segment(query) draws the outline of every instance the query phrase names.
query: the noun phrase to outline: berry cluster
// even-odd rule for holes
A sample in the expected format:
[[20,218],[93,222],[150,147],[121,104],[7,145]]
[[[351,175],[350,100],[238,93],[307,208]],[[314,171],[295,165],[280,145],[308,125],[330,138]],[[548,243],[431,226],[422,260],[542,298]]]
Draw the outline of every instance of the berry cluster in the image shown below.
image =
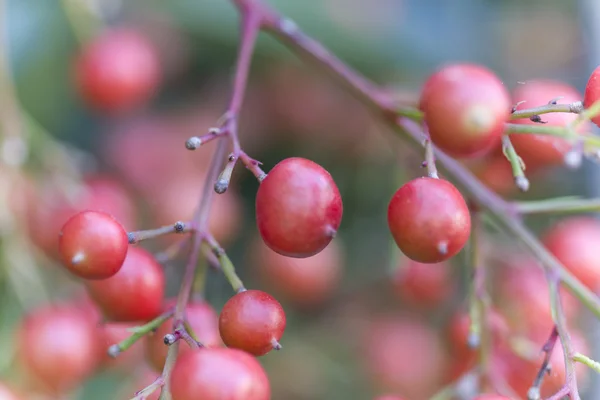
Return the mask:
[[[65,394],[98,371],[111,368],[124,372],[144,359],[148,367],[133,400],[172,398],[176,400],[270,400],[274,389],[260,358],[281,348],[287,321],[283,305],[292,304],[301,309],[316,309],[332,296],[341,278],[344,249],[336,237],[342,227],[343,197],[328,169],[302,156],[285,158],[267,171],[242,149],[237,128],[256,36],[262,28],[277,34],[344,81],[424,154],[418,175],[395,190],[387,205],[387,221],[394,254],[402,253],[384,279],[390,290],[414,315],[363,315],[362,322],[350,321],[348,326],[364,335],[361,358],[380,395],[374,400],[409,400],[462,397],[480,400],[579,398],[578,385],[588,377],[585,365],[600,372],[600,364],[584,355],[590,346],[581,330],[581,303],[600,317],[600,260],[596,253],[600,222],[587,216],[568,217],[548,227],[539,240],[522,224],[523,215],[551,212],[597,211],[597,202],[573,198],[532,202],[507,201],[498,196],[516,188],[525,193],[531,185],[527,176],[557,166],[578,167],[583,157],[599,158],[600,140],[589,132],[591,122],[600,125],[600,67],[592,73],[583,95],[563,82],[536,79],[509,90],[495,73],[479,64],[447,64],[427,78],[415,107],[396,105],[291,24],[258,1],[235,0],[242,17],[242,36],[230,102],[221,119],[202,136],[184,134],[172,141],[153,133],[153,122],[141,129],[134,124],[115,134],[108,146],[114,166],[148,202],[157,229],[138,230],[130,195],[119,183],[102,175],[69,180],[67,188],[24,186],[18,190],[40,200],[15,206],[25,218],[29,238],[50,259],[60,261],[71,282],[85,290],[73,298],[29,310],[18,328],[16,356],[35,388],[55,396]],[[149,103],[165,79],[156,49],[134,30],[117,28],[104,32],[87,45],[76,61],[75,86],[90,108],[103,115],[129,115]],[[266,290],[246,288],[224,247],[237,230],[239,207],[231,184],[234,168],[240,162],[259,181],[254,200],[256,238],[246,258]],[[446,343],[416,314],[435,314],[461,295],[452,266],[460,252],[466,253],[468,299],[440,320]],[[221,273],[234,291],[219,311],[204,297],[208,268]],[[168,291],[170,262],[183,255],[186,262],[177,296]],[[532,255],[518,251],[487,230],[486,222],[520,238]],[[210,164],[188,151],[211,149],[213,156]],[[0,384],[0,399],[16,400],[18,396]],[[197,184],[195,171],[202,169],[203,192],[190,193]],[[156,159],[167,152],[174,163],[168,170]],[[131,149],[141,140],[145,143],[145,160]],[[141,244],[157,238],[162,251]],[[180,173],[179,183],[170,182]]]

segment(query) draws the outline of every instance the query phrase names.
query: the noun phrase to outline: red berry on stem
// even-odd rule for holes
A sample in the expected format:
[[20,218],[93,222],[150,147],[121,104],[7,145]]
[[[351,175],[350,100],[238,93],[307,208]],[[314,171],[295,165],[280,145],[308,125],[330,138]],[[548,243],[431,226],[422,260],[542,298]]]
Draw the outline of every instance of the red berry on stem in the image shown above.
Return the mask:
[[272,250],[261,240],[257,238],[251,245],[251,264],[256,270],[258,277],[278,299],[289,302],[300,308],[312,308],[321,305],[332,296],[340,281],[343,267],[343,255],[338,239],[333,240],[324,250],[313,256],[304,258],[293,258],[280,255]]
[[171,375],[171,389],[173,400],[195,400],[199,399],[206,400],[271,400],[271,390],[268,378],[264,370],[258,361],[249,354],[241,350],[226,348],[204,348],[192,352],[188,352],[178,357]]
[[482,66],[469,64],[453,64],[442,68],[429,77],[423,88],[420,100],[420,109],[424,112],[424,116],[431,139],[436,146],[451,155],[458,157],[470,157],[479,155],[488,151],[498,144],[504,129],[504,123],[509,119],[511,106],[509,94],[502,82],[493,72]]
[[36,309],[27,314],[22,321],[18,330],[17,351],[19,361],[35,382],[47,390],[55,392],[61,392],[73,389],[92,374],[98,362],[98,336],[95,324],[75,306],[61,304],[57,306],[48,306]]
[[227,301],[222,310],[219,319],[219,330],[224,343],[229,347],[243,350],[256,356],[264,355],[273,349],[280,349],[279,341],[285,331],[286,319],[284,311],[279,302],[270,295],[264,292],[256,290],[248,290],[235,295]]
[[[211,305],[203,301],[195,301],[188,304],[186,308],[186,319],[200,342],[206,347],[218,347],[223,344],[220,335],[218,321],[218,314]],[[167,321],[158,328],[155,333],[149,335],[145,338],[146,354],[148,362],[156,371],[162,372],[167,357],[168,347],[164,344],[163,339],[165,335],[173,331],[173,325],[171,321]],[[179,354],[194,350],[186,344],[182,344],[179,348]],[[175,305],[175,301],[169,301],[166,305],[167,308]]]
[[562,221],[550,228],[542,238],[543,243],[552,254],[584,284],[593,291],[600,290],[600,257],[598,257],[598,243],[600,243],[600,221],[589,217],[572,217]]
[[130,247],[122,267],[118,273],[107,279],[90,281],[86,282],[86,287],[90,296],[100,308],[107,319],[116,322],[141,322],[150,320],[158,316],[162,312],[165,281],[165,276],[162,268],[148,251],[140,247]]
[[302,258],[314,255],[322,250],[330,243],[341,223],[343,208],[340,193],[329,172],[314,162],[303,158],[288,158],[277,164],[262,182],[257,192],[256,201],[256,219],[259,232],[266,244],[273,250],[285,256]]
[[161,78],[159,60],[153,45],[142,34],[131,29],[122,28],[108,31],[87,46],[76,61],[76,84],[81,95],[89,105],[99,110],[112,113],[129,111],[142,105],[150,99],[155,92]]
[[[592,73],[586,85],[584,96],[584,106],[586,109],[591,107],[594,103],[600,100],[600,65]],[[600,127],[600,113],[591,119],[592,122]]]
[[119,271],[127,255],[128,245],[127,233],[120,223],[112,216],[103,212],[89,211],[83,211],[70,218],[63,226],[59,236],[59,250],[62,261],[68,270],[75,275],[87,279],[105,279],[111,277]]
[[407,183],[396,192],[389,203],[388,212],[388,224],[393,237],[400,250],[412,260],[423,263],[437,263],[448,259],[457,254],[464,246],[469,238],[471,227],[470,213],[464,199],[458,190],[447,180],[423,177],[415,179]]
[[[548,135],[522,134],[515,134],[510,136],[513,146],[528,168],[533,167],[562,164],[566,155],[573,147],[572,143],[562,138]],[[549,101],[559,97],[558,103],[572,103],[581,100],[581,94],[573,87],[562,82],[547,80],[528,81],[516,87],[512,95],[512,102],[517,105],[516,110],[522,110],[547,105]],[[577,114],[571,113],[547,113],[539,116],[547,126],[565,126],[577,119]],[[526,125],[540,125],[527,118],[512,121],[516,123]],[[577,132],[589,131],[589,124],[582,124],[577,128]]]

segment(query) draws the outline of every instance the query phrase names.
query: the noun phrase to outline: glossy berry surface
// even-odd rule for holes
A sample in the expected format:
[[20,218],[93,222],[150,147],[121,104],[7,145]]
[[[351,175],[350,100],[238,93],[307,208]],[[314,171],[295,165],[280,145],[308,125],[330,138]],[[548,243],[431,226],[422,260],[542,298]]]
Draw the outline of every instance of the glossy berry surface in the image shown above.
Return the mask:
[[261,356],[278,347],[278,342],[283,335],[286,324],[285,312],[279,302],[270,295],[264,292],[256,290],[248,290],[232,296],[224,306],[219,317],[219,328],[223,341],[228,347],[240,349],[256,356]]
[[341,280],[343,271],[343,252],[339,240],[335,239],[323,250],[314,256],[303,258],[294,258],[283,256],[273,251],[259,238],[251,244],[250,254],[251,264],[255,269],[257,277],[273,295],[282,301],[286,301],[299,308],[305,309],[317,307],[327,301],[335,292]]
[[[600,100],[600,66],[594,70],[590,76],[585,88],[584,97],[584,108],[590,108],[596,101]],[[596,115],[596,116],[592,118],[592,122],[600,127],[600,115]]]
[[600,258],[598,255],[598,243],[600,243],[600,221],[589,217],[573,217],[564,220],[551,227],[542,238],[542,242],[553,255],[585,285],[593,291],[598,291],[600,288]]
[[241,350],[226,348],[208,348],[182,354],[177,360],[173,369],[171,377],[171,388],[173,400],[263,400],[271,400],[271,390],[268,378],[264,370],[258,361],[249,354]]
[[456,157],[466,157],[477,156],[490,150],[499,143],[504,127],[504,123],[509,119],[511,105],[509,93],[501,81],[493,72],[482,66],[470,64],[453,64],[441,68],[427,79],[422,90],[420,101],[420,108],[424,113],[424,118],[428,128],[431,139],[435,145],[447,153]]
[[[565,155],[572,148],[573,144],[560,137],[546,135],[518,134],[511,136],[511,141],[515,149],[528,168],[534,167],[563,164]],[[552,100],[559,98],[556,102],[564,104],[582,101],[582,95],[573,87],[562,82],[547,80],[533,80],[517,86],[512,92],[512,101],[517,110],[533,108],[546,105]],[[548,113],[539,116],[546,126],[565,126],[577,119],[577,113]],[[515,123],[529,125],[541,125],[527,118],[511,121]],[[578,133],[589,131],[589,125],[582,124],[577,129]]]
[[[186,308],[186,318],[197,338],[206,347],[218,347],[223,345],[219,331],[218,320],[218,314],[209,303],[201,301],[195,301],[188,304]],[[168,346],[164,344],[163,339],[166,334],[173,332],[173,322],[169,320],[161,325],[154,334],[148,335],[145,339],[145,343],[146,355],[148,363],[158,372],[162,372],[166,359],[168,350]],[[179,347],[179,354],[190,351],[194,351],[190,346],[184,344]],[[166,307],[175,306],[175,301],[168,301]]]
[[47,306],[35,309],[25,316],[18,330],[17,352],[19,361],[23,367],[34,380],[45,389],[55,392],[61,392],[72,389],[80,384],[94,372],[98,361],[98,336],[95,325],[91,321],[78,307],[62,304],[55,306]]
[[59,250],[63,264],[74,275],[87,279],[105,279],[111,277],[119,271],[127,255],[128,245],[127,233],[121,224],[112,216],[103,212],[91,211],[83,211],[70,218],[63,226],[59,236]]
[[437,263],[448,259],[457,254],[464,246],[469,238],[471,227],[470,213],[464,199],[458,190],[447,180],[424,177],[412,180],[399,188],[390,201],[388,208],[388,224],[393,237],[400,250],[409,258],[415,261],[423,263]]
[[261,183],[256,196],[256,219],[259,232],[265,242],[272,250],[286,256],[303,258],[316,254],[325,248],[335,235],[342,218],[343,208],[340,193],[329,172],[314,162],[303,158],[289,158],[278,163]]
[[129,111],[142,105],[152,97],[161,79],[159,60],[155,50],[146,37],[132,29],[121,28],[108,31],[89,44],[79,56],[76,62],[76,80],[77,88],[85,101],[92,107],[101,111],[113,113]]
[[136,322],[147,321],[159,315],[163,308],[163,301],[165,282],[165,276],[162,268],[148,251],[140,247],[130,247],[122,267],[118,273],[108,279],[91,281],[86,282],[88,293],[102,311],[107,319],[114,322]]

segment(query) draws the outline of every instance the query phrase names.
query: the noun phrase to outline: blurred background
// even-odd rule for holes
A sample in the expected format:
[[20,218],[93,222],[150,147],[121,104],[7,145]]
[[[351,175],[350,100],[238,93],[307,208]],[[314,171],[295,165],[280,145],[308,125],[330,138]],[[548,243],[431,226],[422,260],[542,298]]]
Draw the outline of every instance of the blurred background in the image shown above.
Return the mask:
[[[148,364],[143,341],[133,346],[127,359],[97,364],[92,373],[60,393],[46,394],[22,365],[23,316],[37,312],[52,300],[87,305],[82,283],[67,274],[56,260],[56,235],[63,222],[77,209],[96,207],[110,210],[129,231],[150,228],[192,218],[215,142],[191,153],[183,145],[189,136],[206,134],[226,109],[238,43],[238,16],[231,3],[223,0],[54,0],[0,0],[0,76],[0,130],[2,137],[0,176],[2,204],[0,212],[0,379],[29,399],[129,399],[159,374]],[[295,267],[303,271],[291,273],[291,261],[279,258],[262,246],[254,221],[254,198],[259,183],[239,165],[228,193],[216,198],[211,214],[211,230],[227,250],[247,287],[266,290],[278,298],[286,309],[288,324],[282,343],[285,350],[260,358],[271,380],[274,400],[366,400],[385,393],[396,393],[412,400],[425,399],[469,369],[472,357],[461,349],[465,335],[460,322],[467,305],[466,255],[460,254],[449,265],[422,269],[405,260],[391,240],[386,221],[388,199],[404,181],[422,175],[421,156],[409,150],[347,93],[265,34],[259,39],[240,123],[240,140],[248,155],[261,161],[266,172],[283,158],[302,155],[328,168],[343,195],[344,215],[339,235],[323,253]],[[415,101],[424,78],[448,61],[474,61],[494,69],[510,89],[532,79],[559,79],[581,92],[590,73],[600,61],[594,25],[595,2],[492,0],[433,1],[429,0],[268,0],[271,4],[348,63],[405,101]],[[122,113],[107,112],[83,96],[77,61],[96,36],[121,29],[132,31],[152,49],[158,73],[151,79],[152,93],[141,105]],[[509,165],[490,159],[468,164],[486,184],[506,196],[533,199],[562,195],[597,194],[597,174],[586,164],[583,172],[554,168],[531,174],[532,190],[525,196],[514,193]],[[545,283],[541,274],[516,280],[514,268],[490,268],[506,275],[494,283],[494,299],[518,337],[527,313],[514,304],[539,302],[540,327],[520,345],[521,353],[539,350],[550,330]],[[495,355],[491,364],[522,398],[540,363],[515,362],[507,355]],[[492,229],[483,241],[489,266],[526,265],[516,244]],[[229,284],[218,273],[210,273],[205,297],[218,311],[232,294]],[[164,263],[169,297],[178,292],[184,259]],[[98,326],[100,352],[125,336],[124,327]],[[575,336],[588,336],[587,349],[594,343],[589,315],[580,312],[572,324]],[[177,240],[167,236],[142,245],[156,254]],[[537,233],[556,221],[546,216],[528,221]],[[581,381],[595,399],[593,377],[588,371]],[[546,394],[560,386],[560,377],[547,379]],[[497,282],[513,282],[509,289]]]

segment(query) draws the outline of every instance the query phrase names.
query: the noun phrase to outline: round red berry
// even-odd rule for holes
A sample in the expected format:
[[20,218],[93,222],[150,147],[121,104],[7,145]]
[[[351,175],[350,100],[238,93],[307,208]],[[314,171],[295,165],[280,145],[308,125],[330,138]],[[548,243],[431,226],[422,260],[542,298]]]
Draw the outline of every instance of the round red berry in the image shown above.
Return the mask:
[[173,400],[195,400],[199,399],[206,400],[271,400],[271,391],[268,377],[259,362],[249,354],[241,350],[226,348],[203,348],[192,352],[188,352],[178,357],[171,375],[171,389]]
[[163,301],[165,282],[165,276],[162,268],[148,251],[140,247],[130,247],[122,267],[118,273],[107,279],[90,281],[86,282],[88,293],[102,311],[106,318],[114,322],[136,322],[147,321],[159,315],[163,308]]
[[280,349],[279,341],[285,331],[286,319],[284,311],[279,302],[270,295],[264,292],[256,290],[248,290],[237,294],[228,300],[221,312],[219,319],[219,330],[224,343],[229,347],[243,350],[256,356],[262,356],[274,349]]
[[458,253],[464,246],[469,238],[471,227],[470,213],[464,199],[458,190],[447,180],[424,177],[415,179],[407,183],[396,192],[389,203],[388,212],[388,224],[395,242],[403,253],[412,260],[423,263],[437,263],[450,258]]
[[434,308],[440,305],[451,297],[454,289],[452,279],[450,266],[445,263],[435,264],[425,264],[410,260],[406,260],[397,269],[392,281],[394,291],[400,299],[412,305],[427,308]]
[[469,157],[479,155],[488,151],[498,144],[504,129],[504,123],[509,119],[511,106],[509,94],[502,82],[493,72],[482,66],[469,64],[452,64],[442,68],[429,77],[423,88],[420,100],[420,109],[424,112],[424,116],[432,142],[447,153],[457,157]]
[[275,251],[283,255],[301,258],[315,255],[326,247],[335,235],[341,222],[343,209],[340,193],[332,177],[324,168],[312,161],[302,158],[288,158],[277,164],[262,182],[256,195],[256,219],[259,232],[266,244]]
[[[596,102],[600,99],[600,66],[598,66],[592,73],[589,79],[585,88],[584,97],[584,104],[585,108],[589,108]],[[600,113],[591,119],[596,125],[600,126]]]
[[122,266],[128,251],[128,242],[127,233],[121,224],[110,215],[103,212],[91,211],[83,211],[70,218],[63,226],[59,236],[59,251],[63,263],[70,272],[85,279],[106,279],[116,274]]
[[600,258],[598,254],[598,243],[600,243],[600,221],[590,217],[573,217],[564,220],[551,227],[542,238],[543,243],[552,254],[586,286],[595,291],[600,290]]
[[120,112],[129,111],[142,105],[152,97],[161,79],[160,63],[155,49],[145,36],[131,29],[120,28],[108,31],[89,44],[79,56],[76,62],[76,81],[80,94],[89,105],[104,112]]
[[67,304],[40,307],[27,314],[22,321],[18,331],[18,340],[17,347],[18,359],[23,367],[35,381],[45,389],[55,392],[63,392],[77,387],[94,372],[99,360],[98,344],[99,338],[95,325],[78,307]]

